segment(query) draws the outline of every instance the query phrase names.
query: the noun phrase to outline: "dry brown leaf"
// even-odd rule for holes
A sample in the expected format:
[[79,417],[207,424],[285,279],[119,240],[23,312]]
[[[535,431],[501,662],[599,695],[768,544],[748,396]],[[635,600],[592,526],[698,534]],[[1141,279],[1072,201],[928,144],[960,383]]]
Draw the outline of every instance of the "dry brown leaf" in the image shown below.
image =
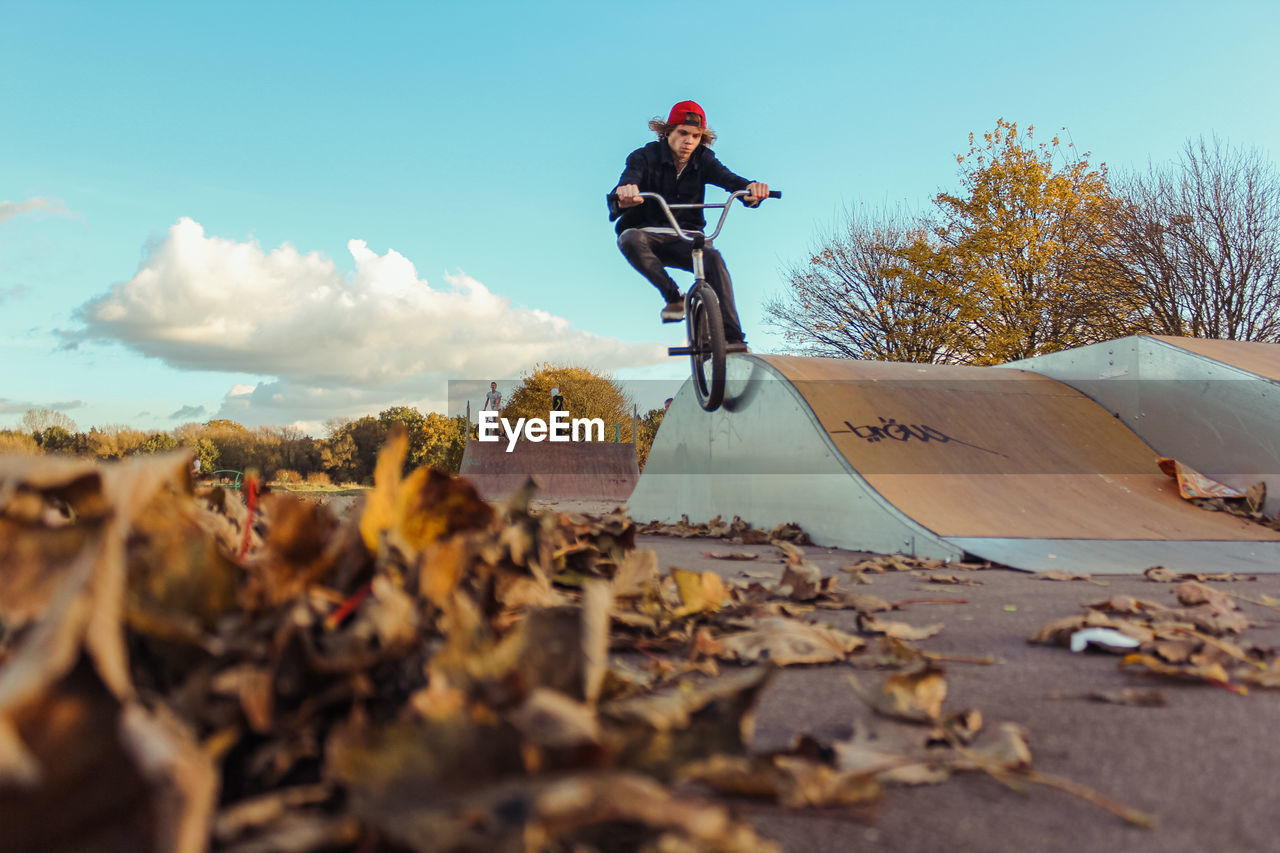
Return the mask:
[[969,585],[980,584],[981,582],[972,578],[962,578],[954,574],[933,572],[924,576],[925,581],[931,583],[954,585]]
[[856,736],[849,740],[836,742],[832,747],[836,757],[836,768],[849,773],[870,776],[882,784],[920,785],[941,783],[950,778],[952,773],[946,762],[940,761],[938,755],[927,755],[920,745],[897,739],[887,743],[882,739],[873,740]]
[[642,597],[649,593],[660,577],[657,553],[650,549],[630,551],[618,566],[613,578],[613,594],[616,599]]
[[913,626],[904,622],[879,620],[865,613],[859,613],[858,622],[860,630],[869,633],[880,634],[900,640],[919,640],[934,636],[944,628],[943,622],[925,626]]
[[1249,667],[1240,668],[1237,674],[1238,679],[1254,686],[1271,689],[1280,688],[1280,658],[1273,658],[1270,662],[1261,668]]
[[864,691],[856,679],[850,676],[850,682],[859,694],[875,711],[889,717],[915,722],[925,722],[936,723],[940,717],[947,690],[943,669],[932,665],[926,665],[912,671],[893,674],[883,683],[879,691],[870,694]]
[[1192,607],[1200,605],[1207,605],[1215,611],[1222,612],[1238,609],[1233,600],[1223,592],[1196,581],[1185,581],[1177,586],[1174,591],[1179,602],[1185,606]]
[[587,703],[593,705],[599,698],[608,663],[610,620],[614,602],[611,583],[601,580],[588,582],[584,589],[581,617],[581,651],[583,663],[583,679],[582,696]]
[[1071,636],[1078,631],[1087,628],[1113,628],[1143,643],[1151,642],[1156,634],[1148,627],[1128,619],[1115,618],[1097,610],[1091,610],[1083,616],[1068,617],[1055,620],[1042,627],[1028,642],[1038,644],[1069,646]]
[[971,749],[970,754],[979,758],[980,764],[977,769],[985,770],[996,769],[1010,771],[1030,769],[1032,758],[1028,743],[1029,736],[1025,727],[1013,722],[1004,722],[997,725],[990,736]]
[[721,656],[729,660],[752,661],[768,660],[782,666],[840,661],[864,645],[862,639],[826,625],[814,624],[779,616],[747,620],[734,620],[732,628],[741,628],[717,638],[722,650]]
[[600,706],[600,716],[605,727],[604,746],[618,766],[644,771],[667,779],[687,763],[721,753],[742,755],[750,738],[755,702],[777,669],[772,666],[759,666],[704,679],[688,679],[650,693],[605,703]]
[[916,666],[927,660],[927,655],[905,641],[883,635],[872,638],[866,649],[851,658],[848,663],[859,669],[899,669]]
[[1126,655],[1120,664],[1121,668],[1156,674],[1182,680],[1198,681],[1205,682],[1231,690],[1238,693],[1246,693],[1246,689],[1231,684],[1229,675],[1223,666],[1217,663],[1200,666],[1188,665],[1177,666],[1168,664],[1151,655],[1141,654]]
[[588,744],[598,744],[601,735],[600,724],[594,711],[590,706],[574,700],[557,691],[537,687],[520,706],[508,714],[507,718],[525,738],[527,742],[538,746],[563,749]]
[[837,589],[817,602],[817,606],[830,609],[855,609],[865,613],[884,612],[895,609],[895,606],[884,600],[875,596]]
[[1082,574],[1072,573],[1064,570],[1057,569],[1036,573],[1035,577],[1038,579],[1054,581],[1082,581],[1105,587],[1109,585],[1107,582],[1097,580],[1087,574]]
[[[0,672],[0,818],[5,844],[15,849],[41,849],[56,826],[94,825],[93,843],[136,849],[204,850],[217,782],[212,765],[184,724],[165,715],[150,713],[132,700],[132,685],[124,661],[121,620],[124,551],[123,538],[110,535],[88,540],[84,551],[64,578],[44,615]],[[151,498],[145,490],[139,501]]]

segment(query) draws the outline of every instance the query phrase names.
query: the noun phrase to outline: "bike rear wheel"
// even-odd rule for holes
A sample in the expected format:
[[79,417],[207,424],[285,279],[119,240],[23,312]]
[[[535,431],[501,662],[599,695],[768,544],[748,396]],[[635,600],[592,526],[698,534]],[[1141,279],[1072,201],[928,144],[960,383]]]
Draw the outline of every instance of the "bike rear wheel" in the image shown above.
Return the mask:
[[699,281],[690,292],[686,309],[686,316],[693,383],[695,394],[700,406],[707,411],[715,411],[723,401],[725,386],[725,339],[722,316],[719,301],[715,293],[705,281]]

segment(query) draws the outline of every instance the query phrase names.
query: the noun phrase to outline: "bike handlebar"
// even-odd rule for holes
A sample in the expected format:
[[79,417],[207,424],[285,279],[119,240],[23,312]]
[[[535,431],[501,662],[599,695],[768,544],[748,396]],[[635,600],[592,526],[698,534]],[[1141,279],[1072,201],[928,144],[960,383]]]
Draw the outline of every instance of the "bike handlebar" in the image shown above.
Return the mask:
[[[726,202],[718,203],[686,204],[670,204],[658,193],[642,192],[638,195],[646,201],[653,200],[658,202],[671,225],[682,239],[691,242],[695,241],[695,235],[686,233],[681,227],[674,216],[673,210],[720,208],[722,212],[714,231],[704,239],[709,243],[713,241],[719,234],[727,217],[732,201],[736,199],[744,199],[749,194],[747,190],[740,190],[730,194]],[[782,191],[769,191],[767,198],[781,199]],[[610,198],[616,200],[616,193],[610,193]]]

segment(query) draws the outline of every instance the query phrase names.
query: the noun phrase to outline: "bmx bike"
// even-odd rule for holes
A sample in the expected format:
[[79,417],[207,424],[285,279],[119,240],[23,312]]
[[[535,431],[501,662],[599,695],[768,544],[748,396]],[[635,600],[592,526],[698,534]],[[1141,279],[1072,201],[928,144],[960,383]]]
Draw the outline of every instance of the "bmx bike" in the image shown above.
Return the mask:
[[[733,200],[747,197],[746,189],[731,194],[725,202],[710,204],[670,204],[660,194],[644,192],[639,194],[642,199],[658,203],[672,227],[659,229],[667,234],[673,229],[675,234],[692,245],[692,267],[694,281],[685,295],[685,311],[687,342],[685,346],[667,348],[669,356],[690,356],[694,393],[701,408],[709,412],[717,410],[723,401],[726,377],[726,344],[720,302],[715,292],[706,280],[703,259],[703,249],[712,247],[724,224]],[[672,211],[684,209],[722,209],[713,233],[682,229]],[[768,198],[781,198],[781,191],[770,191]]]

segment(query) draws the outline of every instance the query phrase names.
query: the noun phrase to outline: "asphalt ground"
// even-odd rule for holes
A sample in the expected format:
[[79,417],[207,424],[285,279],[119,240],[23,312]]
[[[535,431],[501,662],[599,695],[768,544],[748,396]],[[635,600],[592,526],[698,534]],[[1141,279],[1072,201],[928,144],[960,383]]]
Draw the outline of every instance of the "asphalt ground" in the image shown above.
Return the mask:
[[[1056,582],[1006,568],[952,573],[977,583],[949,586],[926,581],[921,571],[877,574],[857,590],[893,602],[926,598],[959,602],[909,604],[889,617],[915,625],[944,624],[940,633],[912,644],[928,652],[963,658],[994,658],[991,664],[947,662],[947,711],[978,708],[988,728],[1008,720],[1026,727],[1035,771],[1068,779],[1154,817],[1154,829],[1139,828],[1085,800],[1053,788],[1032,784],[1019,793],[984,773],[959,774],[938,785],[891,786],[874,806],[796,810],[744,800],[735,801],[735,810],[785,849],[799,853],[858,850],[933,853],[940,851],[1075,851],[1141,853],[1280,851],[1280,810],[1273,785],[1280,762],[1280,690],[1252,689],[1244,696],[1208,684],[1142,676],[1118,670],[1119,656],[1029,644],[1027,639],[1051,620],[1083,614],[1089,604],[1123,594],[1175,607],[1174,584],[1153,582],[1140,575],[1091,575],[1106,587],[1080,581]],[[834,664],[783,668],[758,703],[753,749],[780,750],[806,732],[827,743],[848,737],[870,713],[849,682],[850,675],[872,688],[888,674]],[[774,546],[747,546],[716,540],[643,535],[637,547],[655,549],[663,572],[673,566],[759,580],[780,576],[782,553]],[[1267,648],[1280,647],[1280,612],[1248,603],[1239,604],[1254,624],[1238,641]],[[1123,688],[1158,689],[1166,706],[1140,707],[1091,701],[1086,694]],[[804,556],[848,586],[850,575],[839,570],[867,556],[862,553],[808,546]],[[1280,596],[1280,573],[1208,585],[1251,597]],[[854,611],[823,610],[821,620],[855,632]],[[756,561],[738,562],[710,558],[706,553],[759,553]]]

